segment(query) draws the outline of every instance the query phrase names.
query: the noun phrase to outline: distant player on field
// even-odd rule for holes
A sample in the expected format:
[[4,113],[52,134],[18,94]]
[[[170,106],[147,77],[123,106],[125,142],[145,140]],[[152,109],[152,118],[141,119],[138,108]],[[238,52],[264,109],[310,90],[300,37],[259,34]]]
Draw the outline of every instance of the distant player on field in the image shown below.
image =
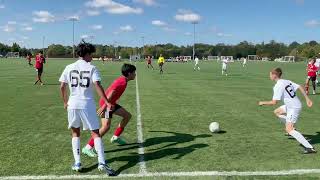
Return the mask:
[[152,64],[152,58],[149,56],[147,56],[146,61],[148,70],[150,67],[154,70],[154,68]]
[[228,59],[223,59],[222,62],[222,75],[226,74],[224,75],[228,76],[227,71]]
[[162,55],[161,53],[158,60],[158,64],[160,69],[160,74],[163,74],[163,66],[165,62],[165,60],[163,56]]
[[198,69],[200,71],[199,63],[199,59],[196,55],[194,62],[195,60],[194,70]]
[[315,64],[316,62],[316,60],[314,59],[310,59],[312,60],[308,63],[307,70],[307,77],[305,86],[305,90],[308,95],[309,93],[309,83],[311,79],[312,82],[313,90],[313,94],[316,94],[316,85],[317,73],[318,69]]
[[28,61],[28,65],[31,66],[33,65],[31,63],[32,59],[32,55],[29,51],[29,53],[27,53],[26,60]]
[[[82,167],[80,159],[80,126],[82,121],[83,130],[90,130],[95,143],[95,148],[98,155],[98,167],[99,171],[104,171],[111,176],[117,175],[106,163],[104,153],[104,146],[99,133],[99,122],[96,113],[95,103],[93,91],[94,87],[101,98],[108,102],[108,100],[103,91],[103,88],[100,83],[101,79],[98,69],[90,63],[92,60],[92,55],[95,51],[95,47],[91,44],[83,42],[78,45],[77,50],[77,54],[80,58],[75,62],[67,66],[64,70],[59,80],[61,83],[60,89],[64,104],[64,108],[68,110],[68,126],[72,131],[72,149],[75,162],[71,169],[75,171],[80,171]],[[69,100],[67,96],[66,88],[68,84],[70,93]]]
[[304,137],[301,133],[297,131],[294,127],[299,117],[302,107],[301,103],[296,93],[298,88],[305,98],[308,107],[312,107],[313,103],[305,92],[303,88],[299,85],[289,80],[281,79],[282,71],[279,67],[270,71],[270,79],[276,83],[273,89],[274,92],[272,101],[260,101],[259,104],[260,106],[267,105],[276,105],[280,100],[284,100],[284,105],[277,108],[274,112],[277,117],[279,117],[281,122],[285,123],[286,131],[287,133],[296,139],[299,143],[303,145],[305,154],[312,153],[316,152],[313,147]]
[[[100,107],[96,113],[101,117],[101,122],[102,126],[99,131],[101,136],[107,133],[110,128],[113,115],[114,114],[122,117],[122,121],[118,125],[117,129],[114,132],[114,134],[111,139],[111,143],[117,143],[121,145],[125,145],[126,143],[120,136],[131,118],[131,114],[124,108],[117,103],[123,93],[126,89],[128,81],[134,80],[136,75],[135,73],[136,69],[135,65],[127,64],[122,65],[122,75],[111,84],[107,90],[106,88],[105,94],[109,100],[110,104],[105,103],[105,99],[101,98],[99,103]],[[93,149],[94,145],[95,147],[95,142],[93,138],[91,138],[86,146],[82,149],[82,153],[87,155],[90,157],[95,157],[96,155]]]
[[242,66],[243,64],[243,67],[246,67],[247,63],[247,59],[245,57],[243,60]]
[[37,79],[35,83],[33,84],[35,85],[39,82],[40,82],[42,86],[43,84],[42,79],[41,79],[43,71],[43,66],[45,63],[45,57],[43,55],[41,50],[36,56],[35,59],[35,66],[37,73]]

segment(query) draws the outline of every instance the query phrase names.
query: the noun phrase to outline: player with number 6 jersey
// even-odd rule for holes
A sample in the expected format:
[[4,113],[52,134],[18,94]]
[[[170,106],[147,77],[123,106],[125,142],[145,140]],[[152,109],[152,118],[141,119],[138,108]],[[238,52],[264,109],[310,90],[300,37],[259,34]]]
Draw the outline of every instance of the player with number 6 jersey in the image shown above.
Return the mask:
[[308,107],[312,107],[312,102],[304,90],[301,86],[289,80],[281,79],[282,74],[282,70],[279,68],[275,68],[270,73],[270,79],[276,82],[275,87],[274,85],[273,92],[274,92],[273,97],[271,101],[260,101],[259,104],[260,106],[265,105],[276,105],[278,101],[283,101],[284,105],[281,106],[274,111],[275,115],[285,124],[286,130],[287,133],[298,141],[304,148],[303,153],[307,154],[316,152],[311,144],[307,141],[303,135],[294,128],[297,121],[299,117],[302,107],[301,103],[296,93],[297,90],[299,89],[304,96]]

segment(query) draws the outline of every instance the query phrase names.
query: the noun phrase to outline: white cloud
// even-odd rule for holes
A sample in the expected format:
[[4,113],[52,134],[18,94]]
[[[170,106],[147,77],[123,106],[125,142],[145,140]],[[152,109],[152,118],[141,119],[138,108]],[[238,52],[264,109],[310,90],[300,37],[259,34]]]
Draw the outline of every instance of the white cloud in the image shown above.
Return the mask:
[[183,10],[181,8],[175,16],[175,19],[178,21],[188,22],[192,23],[199,22],[201,20],[201,16],[200,15],[193,12],[189,10]]
[[33,14],[34,15],[33,20],[34,22],[45,23],[54,22],[55,16],[50,13],[51,12],[45,11],[34,11]]
[[0,5],[0,9],[4,9],[5,7],[5,5],[1,4]]
[[29,26],[26,26],[21,29],[23,31],[33,31],[33,27]]
[[149,6],[153,6],[157,5],[157,2],[154,0],[133,0],[133,2],[138,3],[139,3]]
[[216,34],[218,35],[216,36],[221,37],[232,37],[234,35],[230,34],[222,33],[221,32]]
[[158,26],[166,26],[167,24],[168,23],[158,20],[153,20],[152,23],[153,25]]
[[6,32],[10,33],[15,31],[16,29],[16,28],[7,24],[7,25],[1,27],[1,29],[5,32]]
[[84,34],[79,37],[82,39],[92,39],[96,36],[92,35]]
[[316,27],[320,25],[320,22],[318,20],[312,19],[314,20],[307,21],[305,24],[306,26],[311,27]]
[[185,33],[184,34],[184,35],[189,36],[193,35],[191,34],[193,33],[187,32]]
[[168,27],[166,27],[161,28],[165,31],[169,32],[173,32],[178,31],[174,28]]
[[89,27],[90,29],[95,30],[100,30],[104,27],[101,25],[93,25]]
[[143,10],[144,9],[131,7],[124,4],[119,3],[112,0],[91,0],[86,3],[86,6],[93,8],[102,8],[107,12],[113,14],[139,14],[143,13]]
[[134,30],[132,26],[130,25],[125,25],[127,26],[122,26],[120,27],[120,31],[125,32],[129,32]]
[[72,20],[79,21],[80,19],[81,18],[77,15],[74,15],[67,17],[67,20]]
[[100,15],[100,11],[96,10],[87,10],[87,14],[90,16],[96,16]]
[[24,36],[20,37],[24,40],[26,40],[30,39],[30,38],[26,36]]
[[16,25],[18,23],[15,21],[8,21],[7,24],[10,25]]

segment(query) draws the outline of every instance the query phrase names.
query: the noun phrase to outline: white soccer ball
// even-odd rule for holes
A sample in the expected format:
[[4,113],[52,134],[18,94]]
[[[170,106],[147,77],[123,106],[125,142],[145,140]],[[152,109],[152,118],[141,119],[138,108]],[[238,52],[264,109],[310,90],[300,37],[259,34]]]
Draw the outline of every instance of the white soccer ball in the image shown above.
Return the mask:
[[212,133],[216,133],[220,131],[219,123],[217,122],[212,122],[211,124],[210,122],[209,129]]

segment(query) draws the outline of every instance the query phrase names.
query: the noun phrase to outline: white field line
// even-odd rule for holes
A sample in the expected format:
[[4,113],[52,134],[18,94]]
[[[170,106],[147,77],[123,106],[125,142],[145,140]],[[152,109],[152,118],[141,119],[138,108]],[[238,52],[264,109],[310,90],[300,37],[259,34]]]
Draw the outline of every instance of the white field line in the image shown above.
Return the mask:
[[142,174],[146,174],[147,172],[146,164],[144,160],[144,149],[143,144],[144,140],[143,137],[142,122],[141,117],[140,100],[139,92],[138,79],[138,73],[136,76],[136,97],[137,115],[137,133],[139,146],[138,150],[139,156],[139,173]]
[[[128,177],[128,178],[133,177],[182,177],[205,176],[276,176],[293,175],[314,174],[318,174],[320,173],[320,169],[296,169],[292,170],[270,171],[246,171],[242,172],[236,171],[205,171],[183,172],[161,172],[151,173],[125,174],[121,174],[118,176],[119,178]],[[29,179],[31,180],[54,179],[54,180],[61,179],[91,179],[108,178],[108,176],[106,175],[60,175],[62,176],[54,175],[47,175],[45,176],[6,176],[0,177],[0,180],[25,180]]]

